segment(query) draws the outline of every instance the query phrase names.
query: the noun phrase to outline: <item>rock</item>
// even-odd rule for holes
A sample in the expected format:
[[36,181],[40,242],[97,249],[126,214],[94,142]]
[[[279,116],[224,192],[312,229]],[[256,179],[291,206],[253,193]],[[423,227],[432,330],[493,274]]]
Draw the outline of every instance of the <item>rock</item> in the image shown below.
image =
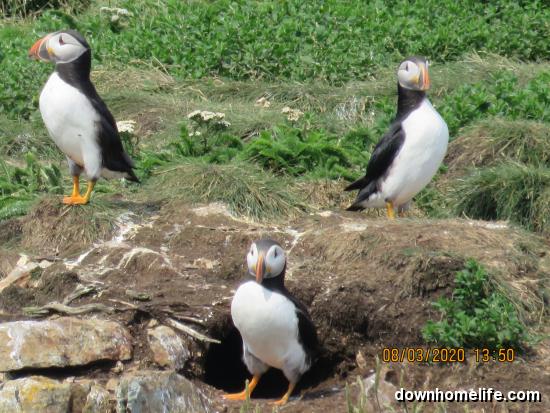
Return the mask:
[[111,405],[111,399],[110,395],[108,391],[102,387],[98,385],[92,385],[89,392],[88,392],[85,404],[82,413],[107,413],[114,412],[114,409]]
[[72,385],[69,383],[62,383],[48,378],[37,376],[32,376],[25,378],[19,379],[6,382],[0,389],[0,412],[19,413],[66,413],[72,411]]
[[190,353],[179,336],[170,327],[164,326],[159,326],[155,328],[148,330],[148,340],[153,356],[154,361],[161,367],[167,367],[176,370],[183,368],[185,363],[190,357]]
[[131,337],[128,331],[117,323],[109,321],[93,319],[85,320],[69,317],[64,317],[55,320],[35,321],[19,321],[0,324],[0,372],[12,371],[29,368],[63,367],[84,365],[101,360],[129,360],[132,355]]
[[141,371],[122,377],[116,394],[117,404],[116,409],[117,413],[154,413],[159,412],[182,413],[201,413],[209,411],[210,405],[207,399],[193,383],[174,372],[166,371]]
[[117,362],[114,368],[111,369],[112,372],[116,374],[118,374],[122,373],[124,369],[124,365],[121,361],[117,361]]

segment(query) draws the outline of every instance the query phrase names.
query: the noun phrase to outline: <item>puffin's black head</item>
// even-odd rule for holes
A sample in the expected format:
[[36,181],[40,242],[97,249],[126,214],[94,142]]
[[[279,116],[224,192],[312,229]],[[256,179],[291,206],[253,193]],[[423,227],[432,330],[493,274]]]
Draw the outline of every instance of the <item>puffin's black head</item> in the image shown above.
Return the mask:
[[90,46],[81,34],[73,30],[61,30],[47,35],[40,39],[33,45],[29,51],[29,57],[39,60],[55,62],[56,64],[69,63],[75,61],[90,50]]
[[283,249],[276,241],[269,239],[261,239],[263,240],[256,241],[252,244],[247,256],[247,262],[249,274],[255,277],[257,282],[261,285],[266,280],[276,278],[284,275],[286,267],[286,257]]
[[430,80],[428,70],[429,63],[425,58],[413,56],[404,60],[400,65],[398,69],[398,82],[403,88],[411,90],[424,91],[428,90],[430,86]]

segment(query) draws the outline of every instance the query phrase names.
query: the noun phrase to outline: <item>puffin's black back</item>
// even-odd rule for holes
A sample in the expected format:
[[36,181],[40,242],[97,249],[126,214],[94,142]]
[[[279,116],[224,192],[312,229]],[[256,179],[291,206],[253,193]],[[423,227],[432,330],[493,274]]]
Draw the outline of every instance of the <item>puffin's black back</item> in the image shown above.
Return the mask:
[[66,30],[65,32],[71,35],[87,48],[83,54],[72,62],[56,64],[56,70],[62,80],[81,91],[89,100],[93,107],[98,112],[100,120],[97,125],[97,132],[103,163],[103,167],[113,171],[124,172],[128,174],[128,179],[135,182],[139,182],[139,180],[133,171],[134,166],[132,161],[126,153],[123,148],[116,124],[116,121],[104,102],[98,94],[93,84],[90,79],[91,65],[91,50],[85,39],[77,32],[73,30]]
[[375,147],[368,164],[365,176],[354,182],[345,188],[345,191],[360,189],[356,202],[347,209],[352,211],[364,209],[360,203],[367,199],[374,193],[378,191],[377,182],[388,170],[403,144],[405,138],[405,134],[402,128],[402,123],[408,115],[420,106],[425,96],[425,91],[410,90],[403,87],[398,83],[398,103],[396,116],[390,125],[389,129]]

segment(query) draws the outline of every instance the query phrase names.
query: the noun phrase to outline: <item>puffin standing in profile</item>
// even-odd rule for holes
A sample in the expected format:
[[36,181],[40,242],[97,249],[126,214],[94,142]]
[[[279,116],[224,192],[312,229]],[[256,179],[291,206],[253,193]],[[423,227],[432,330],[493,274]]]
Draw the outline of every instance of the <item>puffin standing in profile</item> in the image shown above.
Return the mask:
[[348,186],[345,191],[359,189],[356,201],[347,209],[353,211],[368,208],[382,208],[386,205],[388,218],[392,219],[396,216],[394,209],[402,210],[407,208],[411,199],[429,183],[437,171],[446,153],[449,137],[447,125],[425,95],[430,86],[427,60],[421,57],[410,57],[403,61],[398,68],[398,96],[397,113],[387,132],[374,149],[367,167],[366,175]]
[[[47,35],[36,42],[29,51],[29,56],[36,59],[55,63],[55,71],[51,74],[40,95],[39,104],[41,114],[48,132],[61,151],[66,155],[73,180],[73,188],[72,195],[63,199],[64,204],[87,204],[96,182],[100,177],[109,178],[123,177],[135,182],[140,182],[133,171],[133,162],[124,150],[114,118],[97,92],[90,79],[91,63],[91,49],[84,37],[74,30],[62,30]],[[84,171],[89,183],[85,195],[81,196],[79,188],[79,177]]]
[[[284,286],[286,263],[285,252],[277,242],[266,238],[253,243],[247,255],[248,273],[255,279],[244,282],[237,290],[232,301],[231,310],[232,319],[243,340],[243,360],[253,377],[248,387],[250,394],[255,389],[262,374],[272,367],[281,369],[289,382],[288,390],[280,400],[274,403],[278,405],[285,404],[300,378],[310,367],[315,356],[318,344],[316,330],[306,309]],[[246,388],[241,393],[228,394],[223,397],[232,400],[246,400]]]

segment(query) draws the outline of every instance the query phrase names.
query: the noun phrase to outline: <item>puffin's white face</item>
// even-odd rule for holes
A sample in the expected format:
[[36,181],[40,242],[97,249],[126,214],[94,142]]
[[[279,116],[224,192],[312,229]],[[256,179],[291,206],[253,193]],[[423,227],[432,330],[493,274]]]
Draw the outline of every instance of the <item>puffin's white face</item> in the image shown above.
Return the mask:
[[62,31],[49,34],[37,41],[29,51],[29,56],[47,61],[52,61],[55,63],[69,63],[77,59],[89,49],[75,37],[72,34]]
[[262,240],[252,244],[247,256],[247,262],[249,274],[256,277],[256,282],[261,283],[264,278],[271,278],[279,276],[284,270],[286,262],[286,256],[281,246],[272,241]]
[[419,58],[411,58],[402,62],[398,69],[398,80],[400,85],[406,89],[424,91],[429,89],[430,85],[430,81],[428,71],[429,62]]

